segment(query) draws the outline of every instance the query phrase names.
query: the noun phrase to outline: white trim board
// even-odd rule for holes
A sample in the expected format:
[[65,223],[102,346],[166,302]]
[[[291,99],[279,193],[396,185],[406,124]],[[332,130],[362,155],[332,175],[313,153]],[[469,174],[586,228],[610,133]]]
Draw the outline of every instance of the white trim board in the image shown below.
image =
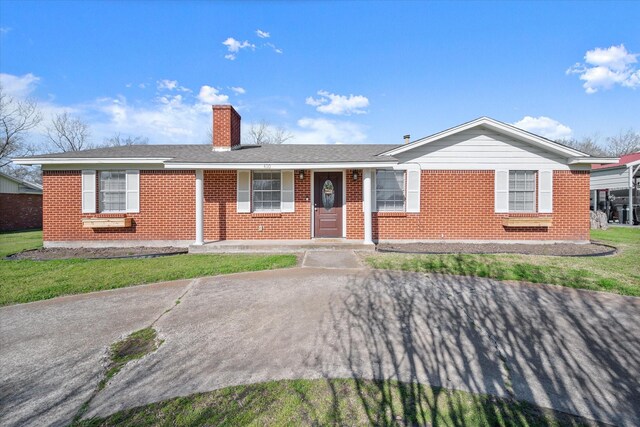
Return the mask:
[[334,170],[338,171],[346,169],[378,168],[391,167],[399,163],[395,161],[366,163],[362,162],[334,163],[165,163],[164,167],[168,169],[197,169],[220,170],[275,170],[298,169],[321,171],[330,171]]

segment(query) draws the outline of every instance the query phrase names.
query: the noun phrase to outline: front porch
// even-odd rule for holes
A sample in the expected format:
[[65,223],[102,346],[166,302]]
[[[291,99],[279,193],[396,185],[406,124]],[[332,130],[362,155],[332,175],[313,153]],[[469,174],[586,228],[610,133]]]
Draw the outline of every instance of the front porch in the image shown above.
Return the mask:
[[347,250],[374,251],[376,246],[372,243],[366,243],[362,240],[350,240],[338,238],[334,239],[326,239],[293,240],[226,240],[207,242],[201,245],[193,244],[189,246],[189,253],[197,254],[214,253],[299,253],[311,250],[322,250],[326,251]]

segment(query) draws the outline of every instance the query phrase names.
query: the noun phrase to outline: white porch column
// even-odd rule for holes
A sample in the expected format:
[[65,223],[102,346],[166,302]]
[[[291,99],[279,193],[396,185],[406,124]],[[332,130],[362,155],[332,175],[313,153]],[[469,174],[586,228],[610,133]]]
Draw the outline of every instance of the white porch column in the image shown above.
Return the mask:
[[629,179],[628,200],[629,211],[628,216],[628,221],[629,225],[633,225],[633,204],[634,182],[634,175],[637,170],[632,166],[628,166]]
[[373,244],[372,237],[372,201],[371,197],[372,191],[372,176],[371,178],[372,170],[370,169],[363,169],[363,200],[364,222],[364,244]]
[[196,225],[195,236],[195,245],[204,245],[204,197],[203,170],[198,168],[195,172],[196,179],[195,186],[195,198],[196,196],[195,205],[195,220]]

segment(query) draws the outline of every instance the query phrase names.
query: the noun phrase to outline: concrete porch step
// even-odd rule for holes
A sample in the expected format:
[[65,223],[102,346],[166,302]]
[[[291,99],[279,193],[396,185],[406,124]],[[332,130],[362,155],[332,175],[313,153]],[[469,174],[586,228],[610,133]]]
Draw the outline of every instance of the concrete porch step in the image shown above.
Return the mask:
[[311,250],[352,250],[375,251],[375,245],[371,244],[364,244],[363,241],[339,239],[312,239],[308,240],[228,240],[211,242],[207,242],[203,245],[189,245],[189,253],[201,254],[206,253],[280,253],[303,252]]

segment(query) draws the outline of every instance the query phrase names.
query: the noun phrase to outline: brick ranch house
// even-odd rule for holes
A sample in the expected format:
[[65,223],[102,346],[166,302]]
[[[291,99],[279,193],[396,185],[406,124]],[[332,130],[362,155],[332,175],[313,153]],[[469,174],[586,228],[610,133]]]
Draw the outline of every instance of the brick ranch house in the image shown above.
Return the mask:
[[40,185],[22,180],[5,174],[0,171],[0,232],[42,228],[42,219],[43,191]]
[[213,106],[213,145],[146,145],[106,148],[17,159],[16,164],[42,164],[44,195],[44,243],[45,247],[199,245],[214,241],[339,239],[365,245],[388,241],[432,241],[585,242],[589,240],[590,164],[612,161],[588,155],[498,121],[484,117],[409,143],[398,145],[240,145],[240,116],[232,106]]

